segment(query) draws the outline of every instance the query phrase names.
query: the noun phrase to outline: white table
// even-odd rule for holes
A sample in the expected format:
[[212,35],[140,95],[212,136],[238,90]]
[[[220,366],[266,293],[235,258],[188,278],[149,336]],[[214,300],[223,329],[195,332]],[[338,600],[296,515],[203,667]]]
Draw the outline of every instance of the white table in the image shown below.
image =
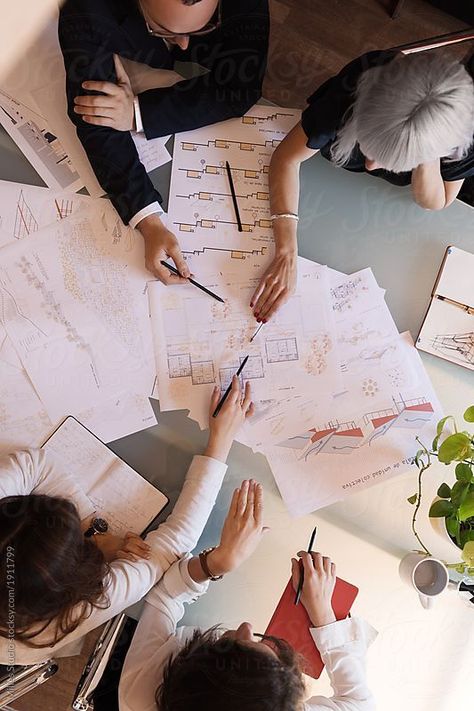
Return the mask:
[[[335,559],[340,575],[361,587],[354,611],[366,618],[381,632],[368,657],[369,676],[381,711],[457,711],[472,704],[471,684],[474,667],[474,610],[463,604],[450,590],[431,612],[422,609],[415,594],[398,580],[399,557],[417,546],[410,528],[412,509],[405,499],[415,491],[416,471],[391,480],[309,516],[295,520],[289,519],[265,459],[236,444],[231,453],[226,481],[200,543],[200,547],[216,544],[232,490],[244,478],[252,476],[265,483],[265,519],[272,529],[251,561],[224,581],[211,587],[209,594],[189,610],[184,621],[206,627],[219,622],[232,627],[248,619],[258,632],[264,629],[288,579],[290,557],[305,544],[316,521],[319,525],[318,548]],[[408,329],[416,336],[446,245],[453,244],[474,251],[474,210],[458,201],[443,213],[425,212],[412,203],[408,189],[398,189],[370,176],[357,176],[335,169],[319,156],[303,166],[300,232],[300,254],[348,273],[372,265],[400,331]],[[160,425],[117,442],[111,447],[175,500],[192,453],[203,448],[206,437],[183,411],[159,415]],[[474,403],[474,373],[423,354],[423,359],[446,412],[459,417],[466,407]],[[438,486],[450,470],[438,465],[428,471],[419,528],[433,553],[449,560],[453,550],[431,528],[425,513]],[[0,178],[42,184],[6,136],[0,134]],[[166,197],[169,180],[169,165],[155,173],[154,180]],[[330,693],[325,676],[317,684],[318,693]]]

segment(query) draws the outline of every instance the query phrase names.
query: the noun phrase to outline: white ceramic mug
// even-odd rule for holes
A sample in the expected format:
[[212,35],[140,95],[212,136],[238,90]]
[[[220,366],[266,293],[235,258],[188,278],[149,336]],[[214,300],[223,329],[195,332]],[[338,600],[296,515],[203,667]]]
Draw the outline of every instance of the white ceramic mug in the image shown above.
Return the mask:
[[415,589],[418,593],[421,604],[426,610],[433,606],[435,597],[444,592],[449,583],[449,574],[445,565],[438,559],[417,553],[409,553],[400,561],[399,572],[400,576],[403,581]]

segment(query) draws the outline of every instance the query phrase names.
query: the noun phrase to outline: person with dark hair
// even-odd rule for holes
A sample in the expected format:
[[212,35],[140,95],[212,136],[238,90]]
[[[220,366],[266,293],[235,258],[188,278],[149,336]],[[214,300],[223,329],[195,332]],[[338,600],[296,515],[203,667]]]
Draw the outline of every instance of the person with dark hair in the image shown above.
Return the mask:
[[[78,482],[56,468],[44,450],[19,451],[0,460],[0,664],[35,664],[59,653],[63,656],[68,653],[67,646],[142,598],[173,563],[196,545],[212,509],[226,471],[226,460],[236,432],[253,411],[249,385],[243,394],[235,377],[231,392],[217,417],[210,416],[210,434],[204,455],[194,457],[176,505],[166,521],[142,540],[135,532],[122,537],[101,532],[101,519],[93,519],[93,506]],[[220,396],[220,389],[214,389],[209,412],[214,412]]]
[[[244,621],[236,630],[223,632],[216,626],[204,632],[192,628],[176,626],[184,613],[184,603],[190,603],[207,590],[208,581],[235,570],[253,551],[262,530],[261,490],[256,486],[254,498],[250,486],[235,492],[214,560],[187,556],[173,565],[145,599],[145,606],[126,657],[119,685],[119,711],[304,711],[374,711],[374,699],[367,685],[365,669],[366,649],[376,636],[375,630],[361,619],[353,618],[336,621],[331,602],[336,579],[335,564],[319,553],[299,553],[304,568],[304,582],[301,599],[311,620],[311,634],[326,666],[335,694],[330,698],[318,696],[306,700],[302,660],[284,640],[253,633],[252,625]],[[292,562],[293,585],[297,589],[301,566],[295,558]],[[223,546],[229,553],[226,558],[218,553]]]
[[[65,62],[68,112],[100,184],[109,195],[124,223],[138,229],[144,237],[146,267],[166,284],[182,282],[190,274],[176,238],[161,219],[161,199],[140,161],[130,131],[143,131],[147,139],[190,130],[245,114],[260,98],[268,51],[269,29],[268,0],[113,0],[67,0],[59,13],[59,39]],[[171,70],[176,61],[201,65],[207,72],[171,86],[146,90],[135,96],[120,57],[158,69]],[[160,262],[172,258],[182,277],[171,274]]]

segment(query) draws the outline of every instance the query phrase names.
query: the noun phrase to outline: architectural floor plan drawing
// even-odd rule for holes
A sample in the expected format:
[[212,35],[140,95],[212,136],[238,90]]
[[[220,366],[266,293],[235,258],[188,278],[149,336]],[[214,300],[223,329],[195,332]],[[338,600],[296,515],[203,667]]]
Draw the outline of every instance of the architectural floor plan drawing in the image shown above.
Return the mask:
[[[271,155],[278,144],[299,119],[300,111],[260,106],[254,106],[246,116],[178,135],[175,140],[169,210],[170,225],[185,250],[192,250],[203,245],[240,249],[259,249],[271,243],[272,237],[269,208],[268,171]],[[242,224],[242,232],[239,233],[226,168],[226,161],[230,163]]]
[[258,282],[255,278],[240,282],[232,273],[206,280],[205,285],[226,300],[222,304],[199,292],[192,285],[168,288],[156,282],[149,284],[150,307],[154,332],[155,351],[161,410],[186,408],[202,427],[207,426],[208,397],[215,383],[224,391],[244,358],[250,356],[242,375],[242,382],[250,380],[257,409],[267,412],[269,403],[273,405],[273,411],[265,414],[264,421],[271,417],[273,422],[280,411],[275,404],[310,390],[314,401],[325,402],[342,388],[339,363],[334,353],[334,325],[329,304],[325,296],[328,290],[327,269],[301,259],[298,291],[269,323],[265,325],[256,339],[249,343],[257,325],[249,307],[250,297]]

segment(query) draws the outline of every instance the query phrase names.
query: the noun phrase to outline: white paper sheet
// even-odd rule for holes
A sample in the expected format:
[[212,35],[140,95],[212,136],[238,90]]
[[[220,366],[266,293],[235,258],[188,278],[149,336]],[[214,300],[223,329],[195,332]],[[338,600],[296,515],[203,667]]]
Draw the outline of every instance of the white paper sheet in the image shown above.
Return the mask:
[[80,208],[87,209],[87,204],[91,200],[88,196],[63,192],[57,192],[47,188],[28,185],[6,181],[0,181],[0,248],[10,243],[28,236],[51,224],[68,217]]
[[[300,112],[296,110],[261,106],[254,106],[245,116],[177,135],[175,142],[169,206],[170,225],[186,252],[214,248],[242,250],[244,254],[264,255],[273,245],[269,206],[268,172],[271,156],[276,146],[299,120]],[[226,160],[230,163],[243,229],[239,233],[225,166]]]
[[249,307],[250,299],[258,280],[237,281],[233,274],[221,275],[213,280],[206,280],[205,285],[225,300],[224,305],[202,293],[192,285],[165,287],[154,281],[149,289],[161,410],[189,408],[191,417],[197,420],[203,428],[207,426],[209,398],[214,384],[218,383],[223,393],[246,354],[251,356],[242,374],[242,382],[250,381],[259,416],[255,420],[255,437],[280,436],[284,412],[289,397],[304,395],[311,391],[312,400],[321,403],[332,398],[341,387],[339,362],[334,353],[335,338],[327,296],[329,288],[326,269],[301,259],[298,291],[269,323],[265,325],[251,344],[250,338],[258,327]]
[[109,402],[127,386],[129,394],[151,395],[155,376],[146,292],[147,273],[143,265],[143,242],[131,228],[125,228],[111,206],[103,201],[89,208],[87,215],[79,213],[3,249],[0,270],[0,294],[2,318],[6,330],[50,418],[55,421],[68,412],[76,412]]
[[170,136],[147,140],[145,135],[140,133],[132,133],[132,137],[138,152],[140,160],[148,173],[165,164],[171,161],[172,157],[167,149],[165,145]]
[[46,443],[44,448],[51,456],[59,468],[80,481],[82,487],[95,506],[98,515],[102,515],[108,521],[110,532],[117,534],[125,534],[129,529],[140,534],[162,510],[168,501],[164,495],[136,472],[130,466],[120,459],[78,422],[72,418],[68,418]]
[[355,492],[407,471],[412,465],[412,458],[419,448],[416,436],[429,443],[436,432],[436,423],[442,415],[440,405],[409,334],[399,337],[411,367],[416,373],[416,386],[386,392],[385,406],[373,407],[370,398],[365,407],[356,407],[348,394],[334,400],[332,409],[324,419],[316,419],[312,428],[281,441],[279,445],[266,448],[266,454],[282,496],[291,514],[295,516],[303,515],[342,499]]

